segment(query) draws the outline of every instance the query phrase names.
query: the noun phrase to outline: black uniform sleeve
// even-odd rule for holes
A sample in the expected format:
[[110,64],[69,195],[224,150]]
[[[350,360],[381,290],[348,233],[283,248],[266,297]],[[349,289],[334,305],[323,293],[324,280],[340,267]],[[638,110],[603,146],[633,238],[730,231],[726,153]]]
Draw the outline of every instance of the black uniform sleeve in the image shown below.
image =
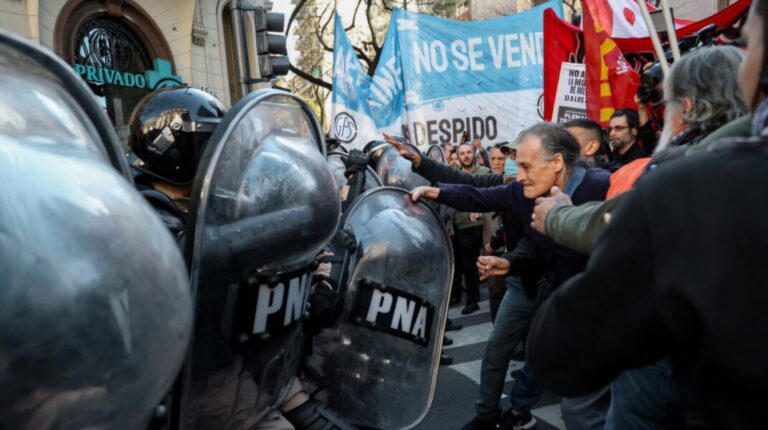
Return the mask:
[[568,397],[583,395],[608,384],[624,369],[650,363],[662,357],[669,337],[663,325],[653,288],[654,272],[649,221],[645,209],[644,193],[636,189],[616,210],[606,232],[599,241],[585,272],[572,278],[553,293],[536,314],[531,327],[526,350],[531,368],[541,386]]
[[641,143],[643,148],[648,156],[652,154],[656,147],[658,142],[655,131],[650,120],[644,125],[638,127],[638,138]]
[[413,171],[419,174],[426,179],[434,184],[440,182],[454,184],[464,184],[479,188],[490,187],[504,184],[502,175],[490,173],[482,175],[474,175],[454,170],[448,165],[437,162],[426,157],[422,157],[422,161],[418,167],[413,167]]
[[505,244],[505,229],[502,223],[497,230],[493,234],[489,241],[490,246],[494,251],[502,248]]
[[490,169],[490,162],[488,154],[488,152],[484,150],[479,152],[483,160],[484,164],[484,166]]

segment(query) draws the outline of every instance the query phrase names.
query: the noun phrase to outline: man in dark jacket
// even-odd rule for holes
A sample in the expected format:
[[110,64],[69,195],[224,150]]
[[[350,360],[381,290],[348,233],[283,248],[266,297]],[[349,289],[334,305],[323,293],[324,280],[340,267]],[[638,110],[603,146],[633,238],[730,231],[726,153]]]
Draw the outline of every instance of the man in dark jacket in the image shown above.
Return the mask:
[[[458,276],[454,276],[454,282],[451,293],[460,295],[457,290],[461,288],[462,275],[466,286],[466,305],[462,310],[462,314],[470,314],[479,310],[478,302],[480,298],[479,285],[479,278],[476,265],[476,261],[483,246],[482,237],[482,231],[484,224],[484,219],[481,213],[456,212],[452,215],[453,228],[455,239],[455,250],[458,255],[457,261],[460,263],[456,269]],[[459,146],[458,154],[462,172],[473,175],[481,175],[491,173],[488,168],[477,165],[473,145],[466,143]]]
[[[419,187],[412,192],[413,200],[423,197],[431,198],[460,210],[479,211],[506,211],[524,226],[524,238],[514,251],[503,258],[489,256],[481,257],[477,267],[489,275],[517,275],[524,265],[521,260],[529,260],[532,253],[546,260],[549,269],[546,281],[540,283],[537,291],[526,291],[520,286],[511,286],[503,301],[510,301],[500,307],[493,333],[488,342],[499,347],[486,349],[481,371],[480,399],[477,403],[477,417],[464,428],[492,428],[500,413],[499,404],[506,369],[514,348],[529,325],[538,304],[555,287],[583,268],[586,263],[586,256],[558,246],[550,239],[530,228],[530,221],[535,198],[547,194],[554,184],[562,188],[578,203],[603,199],[608,188],[609,174],[604,170],[579,168],[580,148],[578,141],[560,126],[544,123],[532,127],[521,134],[517,162],[520,168],[516,182],[490,188],[477,188],[467,185],[451,185],[440,183],[439,188]],[[600,428],[603,422],[585,422],[583,410],[569,409],[569,398],[563,401],[564,418],[567,422],[572,419],[570,428]],[[464,182],[482,186],[502,183],[501,175],[480,175]],[[422,160],[421,167],[428,179],[446,179],[456,175],[446,172],[428,172],[433,166]],[[606,394],[604,390],[585,403],[592,409],[597,403],[604,414],[607,404]],[[530,411],[526,416],[510,417],[513,423],[530,418]]]
[[626,165],[639,158],[647,157],[650,153],[638,142],[638,115],[637,111],[630,109],[619,109],[611,115],[609,125],[606,129],[606,133],[614,155],[614,160],[621,165]]
[[[572,394],[617,376],[624,369],[636,368],[671,354],[675,372],[689,403],[693,402],[709,416],[711,428],[764,428],[760,401],[768,392],[768,381],[760,348],[766,333],[765,308],[768,298],[758,286],[765,284],[765,223],[754,197],[761,194],[761,185],[765,180],[766,142],[752,141],[701,144],[686,151],[687,158],[670,161],[644,176],[616,208],[605,233],[600,237],[587,270],[558,291],[537,315],[529,342],[531,360],[536,360],[536,377],[558,392]],[[754,1],[743,34],[750,44],[738,79],[745,97],[755,115],[753,133],[763,135],[768,104],[764,101],[767,87],[759,84],[768,63],[763,54],[764,38],[763,22],[768,10],[768,0]],[[589,351],[559,345],[558,340],[568,339],[573,347],[587,336],[592,347]],[[726,197],[712,205],[712,196]],[[601,308],[601,316],[590,313],[597,307]],[[726,182],[715,178],[731,178]]]

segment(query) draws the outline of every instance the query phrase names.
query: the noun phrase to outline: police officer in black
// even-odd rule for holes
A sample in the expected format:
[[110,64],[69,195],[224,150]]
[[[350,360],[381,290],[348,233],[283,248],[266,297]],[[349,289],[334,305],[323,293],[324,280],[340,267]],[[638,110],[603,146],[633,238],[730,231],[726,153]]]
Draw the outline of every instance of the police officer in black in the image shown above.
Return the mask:
[[184,235],[186,214],[193,180],[200,160],[208,140],[226,112],[224,106],[212,96],[202,91],[187,87],[170,87],[157,90],[144,97],[135,108],[131,118],[128,159],[137,188],[157,211],[169,229],[181,245]]

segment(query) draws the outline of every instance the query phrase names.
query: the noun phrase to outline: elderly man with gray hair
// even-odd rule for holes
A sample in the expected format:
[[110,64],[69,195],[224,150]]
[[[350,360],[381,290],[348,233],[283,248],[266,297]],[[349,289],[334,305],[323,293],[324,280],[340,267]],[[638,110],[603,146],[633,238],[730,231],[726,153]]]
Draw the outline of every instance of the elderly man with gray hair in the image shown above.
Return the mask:
[[696,144],[717,128],[745,114],[747,109],[736,79],[738,68],[744,56],[742,51],[734,47],[724,46],[720,47],[702,48],[685,56],[672,67],[663,84],[665,101],[665,118],[663,130],[655,154],[672,147]]
[[[639,159],[614,173],[608,201],[576,207],[571,206],[567,196],[557,195],[537,201],[532,225],[536,230],[552,237],[558,244],[590,254],[598,239],[607,226],[607,214],[627,199],[630,193],[620,194],[631,188],[639,176],[674,158],[700,152],[715,139],[707,139],[716,129],[746,114],[747,108],[737,82],[738,70],[743,58],[742,51],[732,47],[714,47],[699,49],[681,58],[671,69],[664,82],[666,108],[664,129],[653,158]],[[685,427],[685,419],[681,396],[671,378],[672,368],[667,358],[648,366],[625,371],[611,385],[612,398],[605,429],[640,428],[676,429]],[[730,130],[732,135],[749,135],[749,125],[742,129]],[[541,363],[533,363],[532,368],[542,370]],[[543,376],[550,376],[546,369]]]
[[[495,428],[501,417],[500,399],[504,385],[505,374],[515,347],[526,331],[538,306],[556,287],[584,269],[587,257],[579,253],[558,246],[550,239],[533,230],[530,221],[535,199],[549,194],[551,187],[556,187],[572,197],[575,204],[603,200],[608,186],[609,172],[599,169],[585,169],[580,162],[580,144],[561,126],[542,122],[529,128],[519,135],[520,146],[517,155],[518,172],[516,181],[505,185],[476,188],[469,185],[439,183],[439,187],[419,187],[410,192],[414,201],[421,197],[432,199],[458,210],[482,212],[501,211],[507,212],[508,220],[523,225],[523,237],[514,249],[503,257],[485,256],[479,258],[478,268],[483,276],[506,275],[507,288],[498,311],[481,366],[481,378],[475,418],[464,426],[463,430],[481,430]],[[569,429],[580,430],[602,429],[608,399],[607,388],[583,397],[562,399],[563,418]],[[529,384],[526,397],[517,394],[525,383],[519,378],[510,396],[511,410],[503,417],[506,428],[530,428],[535,422],[529,410],[536,401]],[[493,179],[486,175],[471,177],[473,183],[481,187]],[[530,277],[533,270],[540,282],[529,285],[520,281],[520,277]],[[546,266],[544,275],[540,277],[539,260]]]
[[[720,46],[699,49],[684,56],[674,64],[664,82],[666,107],[664,128],[653,157],[637,160],[617,171],[612,178],[612,184],[605,202],[588,204],[577,207],[572,206],[567,198],[557,193],[549,198],[540,200],[535,210],[536,218],[533,226],[537,231],[549,235],[559,244],[586,254],[590,254],[595,243],[606,227],[605,218],[622,200],[621,193],[630,188],[641,174],[668,160],[681,156],[704,152],[709,144],[722,137],[744,137],[750,134],[749,120],[746,116],[747,108],[737,82],[738,70],[744,54],[736,47]],[[719,128],[729,123],[724,133]]]

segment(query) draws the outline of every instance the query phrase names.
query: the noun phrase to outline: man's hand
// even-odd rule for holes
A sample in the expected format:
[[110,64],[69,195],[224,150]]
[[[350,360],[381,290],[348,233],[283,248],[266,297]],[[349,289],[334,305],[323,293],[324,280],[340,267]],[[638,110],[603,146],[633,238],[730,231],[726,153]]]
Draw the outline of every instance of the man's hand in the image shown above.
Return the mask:
[[550,197],[540,197],[536,199],[532,219],[531,226],[537,231],[546,235],[545,226],[545,222],[549,211],[554,207],[558,205],[566,205],[573,206],[572,202],[569,196],[561,192],[557,186],[551,188]]
[[645,125],[649,119],[649,115],[647,109],[647,105],[641,101],[637,93],[634,97],[634,100],[637,106],[638,116],[638,125],[641,126]]
[[494,251],[489,242],[484,245],[484,251],[485,255],[492,255]]
[[316,258],[318,265],[314,272],[314,275],[328,277],[330,277],[332,266],[331,262],[322,262],[321,260],[326,257],[334,256],[334,252],[326,251],[325,250],[318,254]]
[[482,213],[479,213],[473,212],[469,214],[469,219],[472,223],[476,222],[482,217]]
[[439,195],[440,190],[438,188],[426,186],[421,186],[416,188],[411,191],[411,199],[413,203],[417,202],[419,198],[422,198],[431,200],[435,200]]
[[420,153],[412,151],[395,138],[387,133],[383,133],[384,139],[386,142],[392,145],[397,149],[401,156],[412,162],[414,167],[418,167],[421,163],[422,158]]
[[472,144],[478,151],[482,152],[486,151],[485,150],[480,140],[476,139],[472,141]]
[[506,259],[494,256],[479,256],[477,263],[478,273],[480,276],[480,280],[485,280],[491,276],[498,276],[507,275],[510,268],[510,262]]

